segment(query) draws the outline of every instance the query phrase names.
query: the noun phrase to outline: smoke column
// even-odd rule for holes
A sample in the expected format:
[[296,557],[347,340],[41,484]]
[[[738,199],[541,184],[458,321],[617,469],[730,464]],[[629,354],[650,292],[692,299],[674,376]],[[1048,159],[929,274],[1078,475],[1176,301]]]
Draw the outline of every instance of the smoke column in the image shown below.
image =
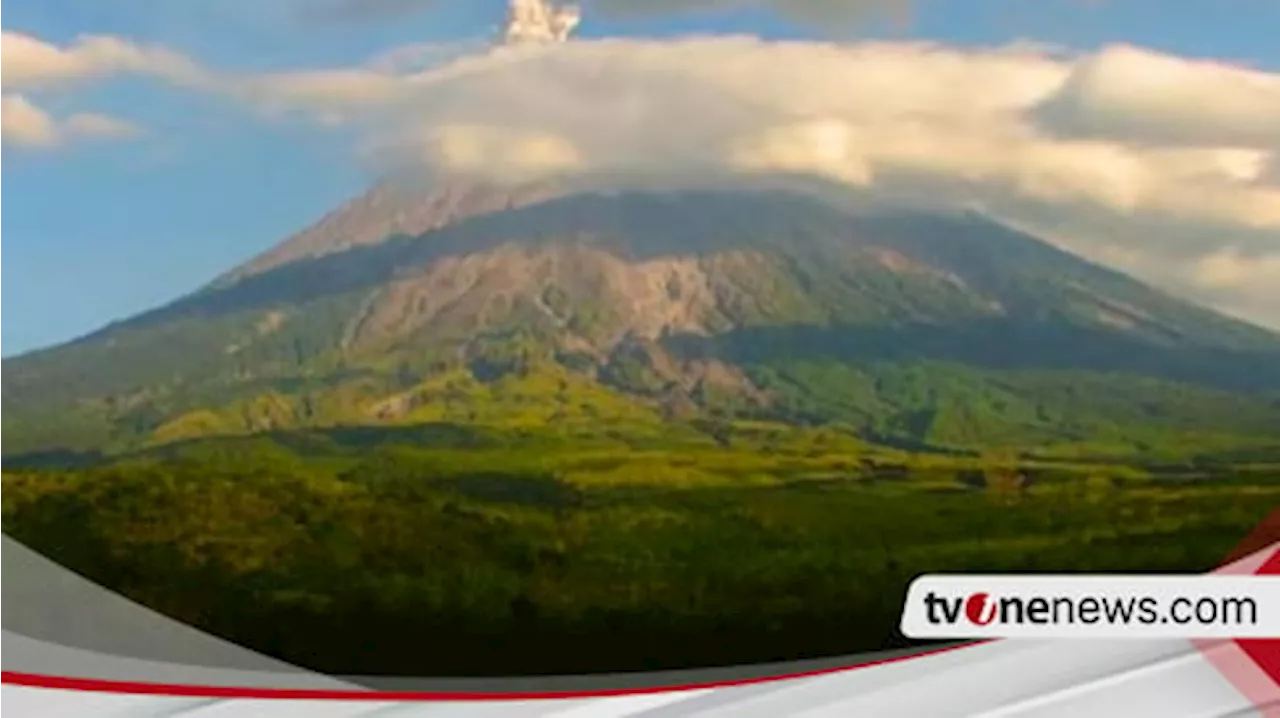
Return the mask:
[[579,23],[581,16],[579,7],[571,5],[554,6],[549,0],[510,0],[506,24],[503,31],[502,40],[505,44],[556,43],[565,42]]

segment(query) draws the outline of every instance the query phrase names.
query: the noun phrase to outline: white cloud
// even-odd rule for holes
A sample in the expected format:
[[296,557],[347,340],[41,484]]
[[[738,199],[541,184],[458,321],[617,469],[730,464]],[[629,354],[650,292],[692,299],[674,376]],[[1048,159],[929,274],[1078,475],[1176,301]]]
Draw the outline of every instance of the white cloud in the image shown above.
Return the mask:
[[95,113],[75,113],[59,121],[21,95],[5,95],[0,100],[0,128],[4,143],[35,149],[50,149],[71,141],[83,139],[121,139],[137,135],[140,131],[136,126],[118,119]]
[[1254,147],[1280,147],[1280,75],[1214,61],[1186,59],[1128,46],[1113,46],[1077,64],[1066,84],[1041,109],[1040,115],[1045,125],[1066,135],[1117,138],[1143,143]]
[[388,73],[420,72],[457,59],[465,55],[483,52],[488,43],[477,41],[457,41],[453,42],[424,42],[398,46],[376,55],[364,64],[367,69],[379,72]]
[[0,44],[0,74],[6,90],[27,90],[42,89],[121,74],[141,74],[178,82],[198,82],[204,74],[197,66],[182,55],[163,48],[143,46],[111,36],[82,36],[69,46],[62,48],[22,33],[5,31]]
[[32,94],[65,92],[78,85],[122,75],[140,75],[190,87],[202,87],[211,82],[211,77],[195,63],[182,55],[164,48],[146,46],[111,36],[81,36],[64,48],[19,32],[4,31],[0,43],[0,79],[7,94],[3,95],[3,139],[6,144],[47,149],[78,140],[129,138],[141,133],[134,123],[96,113],[74,113],[62,119],[54,118],[30,99]]
[[387,142],[369,146],[369,155],[375,157],[384,153],[381,164],[402,167],[409,163],[425,161],[447,165],[452,172],[469,175],[488,174],[494,165],[502,165],[505,178],[517,180],[572,173],[583,170],[583,159],[577,147],[562,137],[533,130],[522,130],[509,126],[449,125],[424,129],[392,138]]
[[290,97],[297,109],[333,112],[338,106],[350,117],[383,128],[387,122],[424,127],[515,124],[558,135],[580,148],[589,168],[619,171],[666,168],[681,173],[695,166],[723,168],[744,152],[741,144],[757,134],[786,132],[789,125],[839,124],[861,136],[871,129],[889,127],[905,119],[931,124],[980,125],[994,117],[1003,121],[1048,95],[1067,71],[1056,63],[1022,48],[971,55],[929,44],[843,46],[801,42],[772,44],[749,37],[704,37],[672,42],[609,40],[572,43],[554,48],[503,48],[479,57],[468,57],[425,72],[394,76],[365,72],[361,93],[353,93],[346,83],[356,78],[330,83],[319,73],[285,79],[277,99]]
[[56,124],[50,116],[23,97],[7,95],[0,99],[0,125],[4,141],[28,147],[49,147],[57,144],[57,131]]
[[[454,127],[513,128],[512,144],[527,136],[557,136],[561,145],[575,147],[581,169],[608,172],[688,172],[701,169],[810,172],[861,185],[930,178],[949,180],[958,194],[979,185],[1035,199],[1092,202],[1122,214],[1153,212],[1262,227],[1280,227],[1280,187],[1265,179],[1270,156],[1264,150],[1225,146],[1187,147],[1179,143],[1131,142],[1125,135],[1058,138],[1039,129],[1036,113],[1097,58],[1070,59],[1031,46],[971,51],[924,43],[831,44],[807,42],[764,42],[747,36],[665,41],[602,40],[542,48],[506,48],[420,73],[312,73],[274,78],[265,87],[273,101],[319,113],[344,114],[381,132],[414,138],[415,151],[403,155],[447,171],[453,160],[444,139],[433,143],[439,154],[421,150],[420,133]],[[497,156],[488,171],[501,174],[505,165]],[[485,169],[469,161],[469,170]]]
[[299,111],[326,124],[340,124],[372,107],[388,106],[405,92],[400,79],[387,73],[363,69],[335,69],[279,73],[236,79],[225,79],[221,84],[223,91],[273,115],[282,115]]

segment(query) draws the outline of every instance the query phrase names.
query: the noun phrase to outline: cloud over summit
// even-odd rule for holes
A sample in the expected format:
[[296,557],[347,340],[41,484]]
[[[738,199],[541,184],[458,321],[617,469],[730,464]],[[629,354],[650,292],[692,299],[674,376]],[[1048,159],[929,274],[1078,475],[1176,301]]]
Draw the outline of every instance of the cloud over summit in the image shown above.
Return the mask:
[[[682,178],[704,175],[800,173],[942,205],[980,205],[1102,262],[1128,256],[1127,269],[1245,316],[1280,326],[1280,290],[1262,277],[1280,254],[1279,113],[1276,74],[1121,45],[1076,55],[1025,43],[993,48],[963,48],[928,42],[868,42],[766,41],[752,36],[703,36],[657,40],[621,38],[582,40],[551,46],[492,49],[419,71],[370,77],[365,95],[318,75],[292,77],[295,110],[342,115],[367,133],[366,147],[390,169],[436,175],[453,172],[525,179],[537,173]],[[1220,268],[1210,276],[1195,268],[1203,263]],[[1223,257],[1237,257],[1228,274]]]

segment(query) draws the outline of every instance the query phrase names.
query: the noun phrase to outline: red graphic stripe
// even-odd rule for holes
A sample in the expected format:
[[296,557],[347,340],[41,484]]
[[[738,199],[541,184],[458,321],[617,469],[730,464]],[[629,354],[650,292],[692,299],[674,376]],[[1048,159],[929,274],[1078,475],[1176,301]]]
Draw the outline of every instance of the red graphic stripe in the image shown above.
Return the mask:
[[[1240,647],[1270,678],[1274,682],[1280,685],[1280,639],[1249,639],[1237,641]],[[1280,549],[1277,549],[1263,564],[1256,573],[1260,575],[1280,575]]]
[[[1194,641],[1208,661],[1258,709],[1264,718],[1280,718],[1280,639],[1242,639],[1218,641]],[[1275,511],[1233,553],[1225,569],[1220,569],[1218,573],[1273,575],[1280,573],[1280,545],[1275,539],[1280,536],[1280,511]],[[1258,556],[1268,550],[1272,552],[1255,567],[1240,566],[1236,571],[1236,563],[1246,561],[1252,556]]]
[[944,647],[906,656],[892,657],[849,666],[841,666],[781,675],[682,685],[571,691],[494,692],[441,691],[401,691],[269,688],[152,683],[64,677],[9,671],[0,672],[2,683],[38,688],[140,695],[211,698],[366,701],[477,701],[593,698],[721,688],[811,677],[870,667],[941,654],[987,642],[976,642]]

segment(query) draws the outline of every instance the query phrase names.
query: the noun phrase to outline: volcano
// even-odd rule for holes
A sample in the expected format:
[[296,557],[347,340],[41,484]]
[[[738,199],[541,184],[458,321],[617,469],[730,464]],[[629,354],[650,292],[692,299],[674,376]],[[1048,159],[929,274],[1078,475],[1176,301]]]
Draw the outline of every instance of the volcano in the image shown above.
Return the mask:
[[345,204],[314,225],[184,298],[63,345],[6,360],[3,387],[7,455],[69,451],[114,452],[196,438],[331,426],[387,427],[435,422],[622,433],[740,418],[796,424],[829,424],[871,441],[950,451],[1072,447],[1085,452],[1223,443],[1244,448],[1273,441],[1280,423],[1280,336],[1178,299],[974,212],[936,212],[841,204],[822,194],[793,189],[584,190],[540,185],[515,188],[464,182],[412,188],[387,182]]

